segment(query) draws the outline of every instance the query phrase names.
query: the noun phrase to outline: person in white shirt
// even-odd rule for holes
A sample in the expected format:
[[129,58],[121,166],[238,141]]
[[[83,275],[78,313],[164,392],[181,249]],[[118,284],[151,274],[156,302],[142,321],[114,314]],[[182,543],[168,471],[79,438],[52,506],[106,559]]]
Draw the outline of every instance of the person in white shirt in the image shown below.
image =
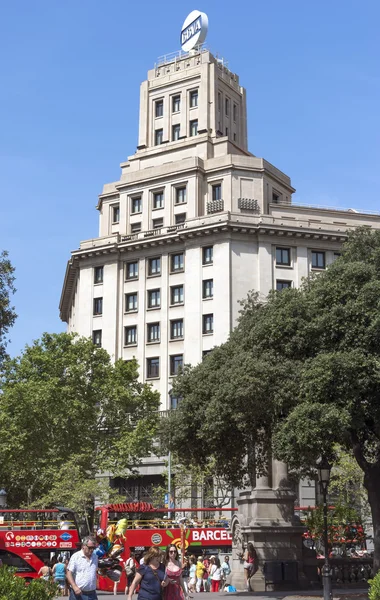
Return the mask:
[[211,557],[210,559],[211,565],[210,569],[211,585],[211,592],[219,592],[220,583],[222,578],[222,571],[220,565],[220,561],[218,557]]
[[81,550],[73,554],[69,562],[66,577],[71,587],[70,594],[70,600],[98,600],[96,589],[96,579],[98,564],[98,557],[94,552],[97,544],[95,539],[91,535],[83,538]]

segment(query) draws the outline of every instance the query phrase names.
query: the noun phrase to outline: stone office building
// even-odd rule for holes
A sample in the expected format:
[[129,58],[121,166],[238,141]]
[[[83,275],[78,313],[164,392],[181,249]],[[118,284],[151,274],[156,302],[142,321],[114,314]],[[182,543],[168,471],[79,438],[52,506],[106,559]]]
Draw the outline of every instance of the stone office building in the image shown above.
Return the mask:
[[[240,301],[251,290],[257,290],[264,299],[272,287],[278,290],[299,284],[310,272],[323,270],[337,257],[347,230],[363,225],[379,227],[380,217],[354,211],[296,205],[292,201],[293,188],[289,177],[264,159],[249,153],[247,142],[246,93],[235,74],[206,49],[165,58],[150,71],[140,90],[139,137],[136,152],[121,164],[121,180],[105,185],[97,206],[100,222],[99,237],[81,242],[79,249],[72,252],[67,267],[60,305],[60,314],[69,331],[92,337],[95,343],[104,347],[114,359],[138,359],[142,380],[151,383],[161,394],[162,410],[174,409],[178,400],[170,394],[172,380],[183,363],[199,363],[216,345],[226,340],[237,319]],[[162,462],[151,459],[141,471],[150,476],[161,473]],[[314,491],[306,484],[300,488],[299,502],[310,505]]]

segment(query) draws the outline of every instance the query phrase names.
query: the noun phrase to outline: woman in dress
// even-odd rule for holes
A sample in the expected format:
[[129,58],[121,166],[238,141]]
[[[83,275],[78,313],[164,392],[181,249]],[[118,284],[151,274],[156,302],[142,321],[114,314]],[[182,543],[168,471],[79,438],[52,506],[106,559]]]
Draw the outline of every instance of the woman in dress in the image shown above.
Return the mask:
[[183,600],[187,598],[187,594],[182,577],[182,568],[180,567],[178,549],[174,544],[167,547],[165,559],[166,573],[168,584],[164,592],[164,600]]
[[250,592],[250,579],[254,573],[255,553],[254,545],[250,542],[248,542],[246,550],[243,557],[244,559],[244,573],[246,585],[246,590]]
[[160,551],[158,547],[153,547],[144,555],[144,563],[137,570],[132,583],[129,588],[128,599],[131,600],[135,589],[139,584],[138,600],[161,600],[162,596],[162,589],[168,585],[168,581],[165,575],[165,567],[160,561]]

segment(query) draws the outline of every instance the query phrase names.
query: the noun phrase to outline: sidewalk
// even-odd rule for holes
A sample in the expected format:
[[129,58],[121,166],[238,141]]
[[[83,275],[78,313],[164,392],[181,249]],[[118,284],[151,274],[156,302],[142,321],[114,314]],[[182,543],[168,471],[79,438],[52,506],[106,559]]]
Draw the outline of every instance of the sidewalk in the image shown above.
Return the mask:
[[[258,592],[256,593],[243,591],[230,593],[225,592],[211,593],[207,593],[203,592],[194,594],[193,600],[216,600],[222,598],[226,599],[227,597],[236,598],[250,598],[253,600],[315,600],[318,598],[323,598],[323,589],[315,590],[272,592]],[[338,588],[333,590],[333,598],[341,600],[368,600],[368,592],[367,588],[359,589],[340,589]],[[98,599],[108,598],[110,600],[113,598],[125,598],[124,594],[120,592],[117,596],[113,596],[112,592],[98,592]]]

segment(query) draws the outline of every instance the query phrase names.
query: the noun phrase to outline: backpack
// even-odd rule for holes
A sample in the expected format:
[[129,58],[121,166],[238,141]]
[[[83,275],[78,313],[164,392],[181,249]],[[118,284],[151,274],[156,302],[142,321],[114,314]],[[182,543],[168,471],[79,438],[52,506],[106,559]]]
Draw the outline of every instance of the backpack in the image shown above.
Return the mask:
[[136,567],[132,558],[129,558],[125,566],[125,570],[127,577],[134,575],[136,570]]

